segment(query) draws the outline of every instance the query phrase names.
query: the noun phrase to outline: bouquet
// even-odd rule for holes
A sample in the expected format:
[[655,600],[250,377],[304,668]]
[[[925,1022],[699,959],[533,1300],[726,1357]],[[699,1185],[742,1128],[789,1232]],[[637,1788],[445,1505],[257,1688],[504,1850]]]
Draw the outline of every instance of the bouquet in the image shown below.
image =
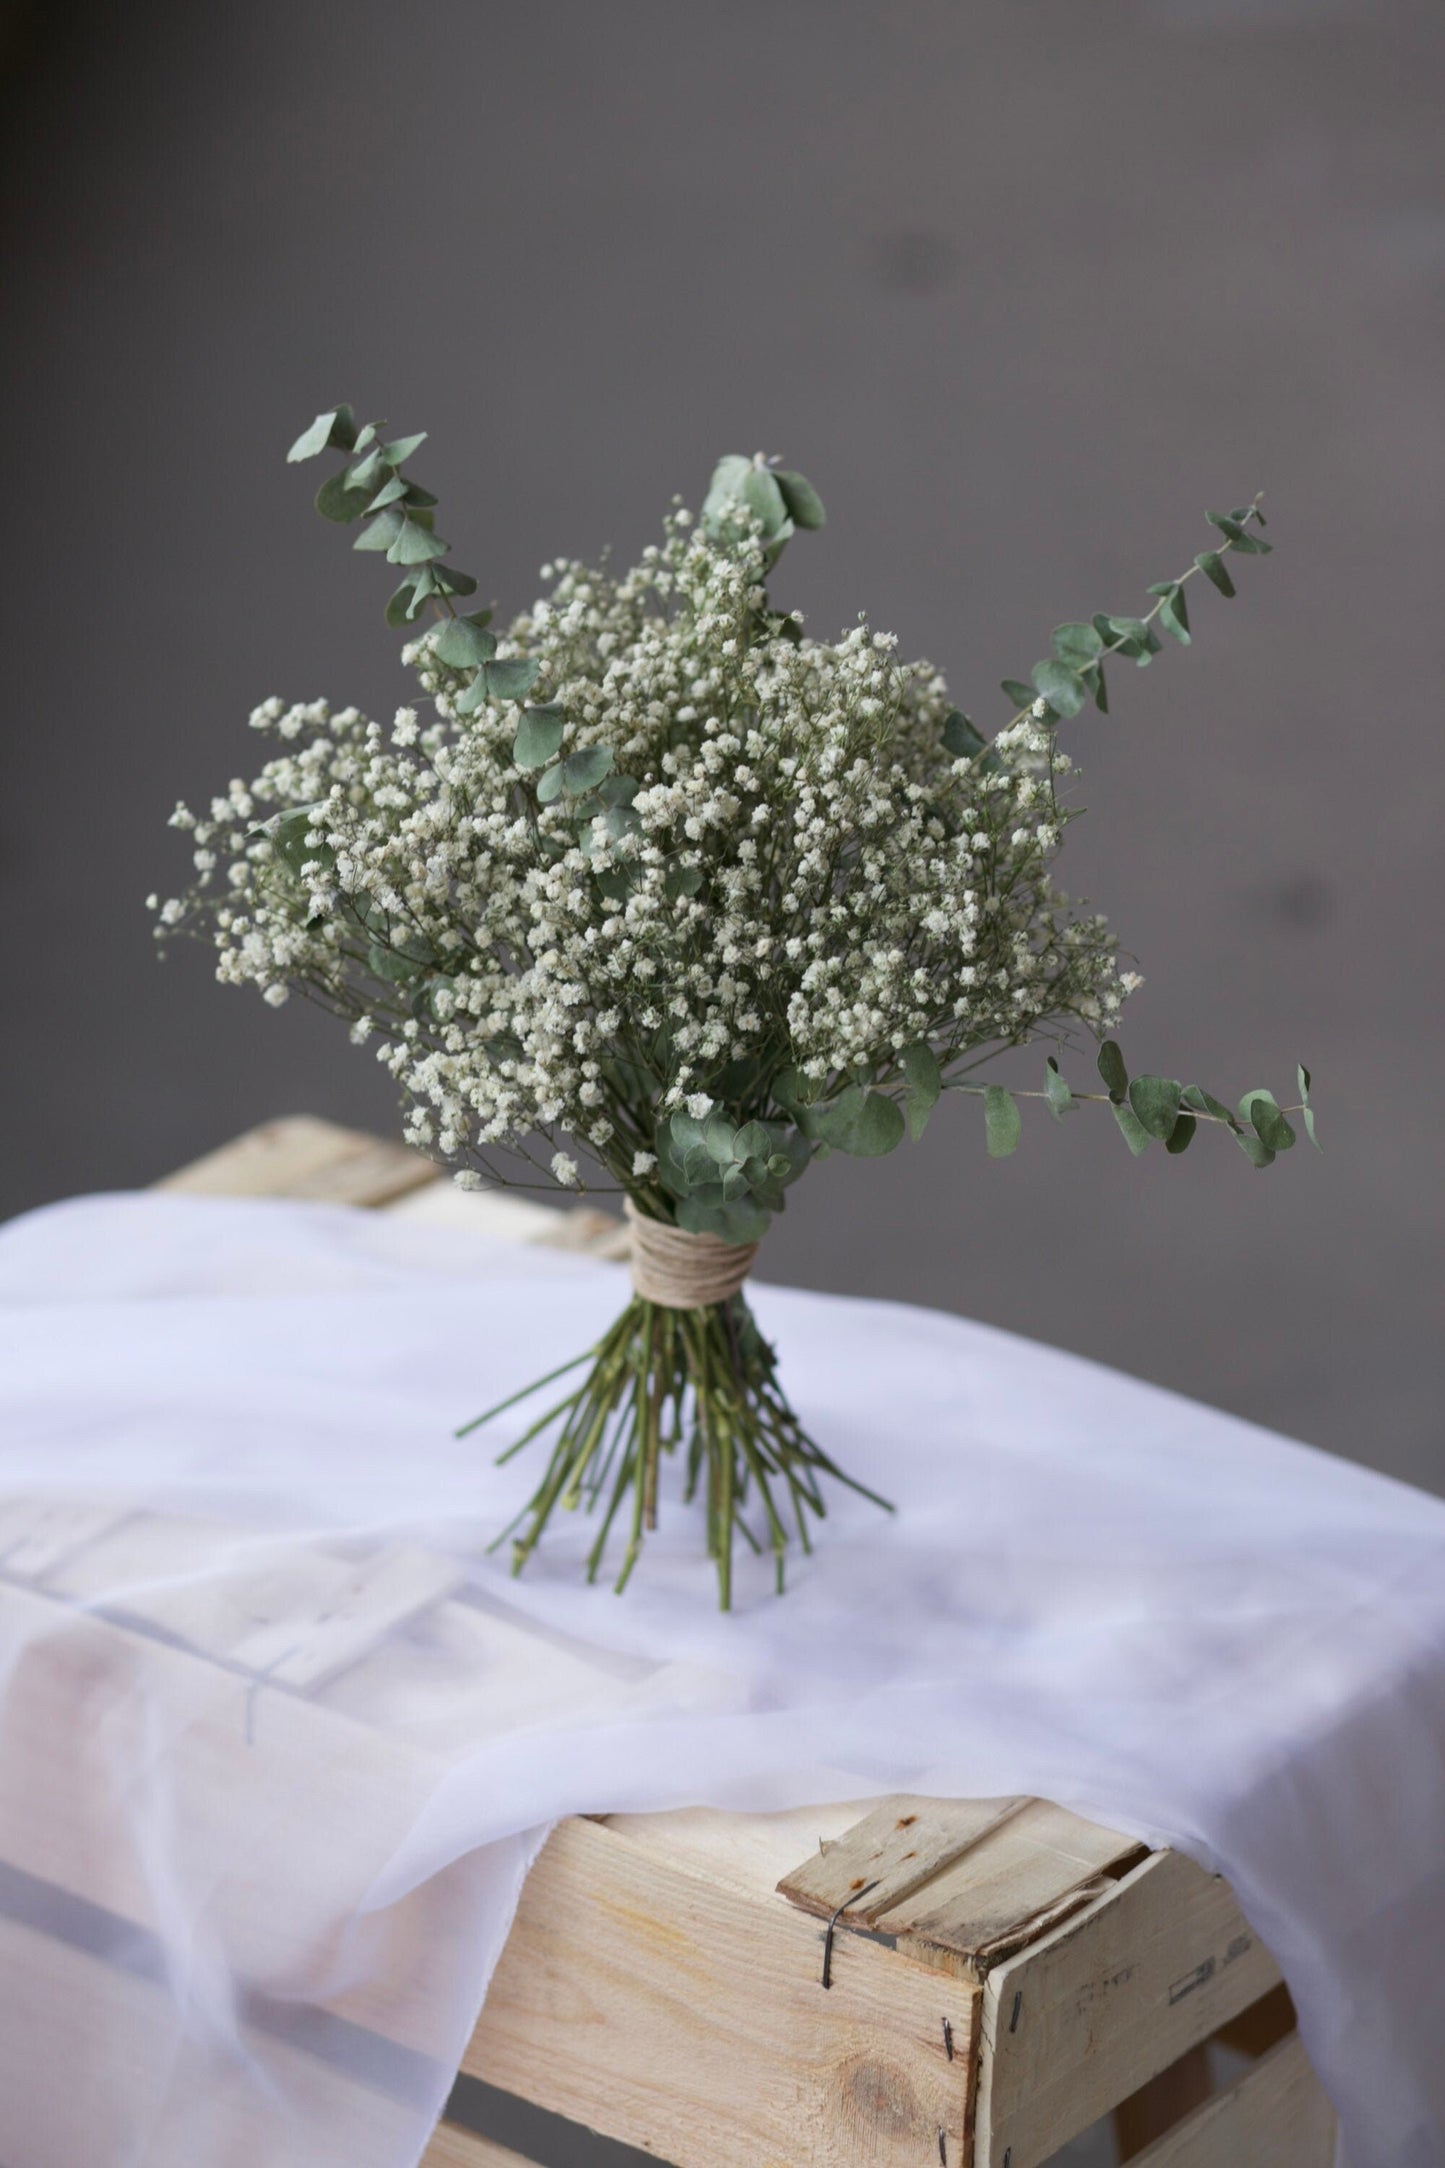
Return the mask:
[[[275,747],[255,778],[171,820],[193,840],[194,885],[156,909],[159,935],[195,932],[215,946],[218,976],[279,1006],[295,991],[342,1019],[397,1080],[407,1142],[451,1164],[463,1187],[516,1183],[620,1194],[633,1236],[633,1297],[604,1338],[528,1390],[557,1389],[510,1453],[548,1436],[546,1474],[507,1536],[519,1571],[557,1508],[598,1507],[589,1576],[619,1541],[621,1590],[657,1517],[663,1460],[682,1465],[687,1497],[701,1493],[722,1606],[728,1607],[737,1542],[773,1554],[779,1591],[793,1540],[806,1550],[831,1484],[851,1481],[797,1418],[743,1290],[759,1244],[801,1175],[832,1152],[878,1157],[919,1135],[946,1094],[979,1098],[987,1153],[1014,1152],[1024,1096],[1062,1120],[1085,1100],[1108,1108],[1131,1152],[1187,1150],[1201,1127],[1221,1131],[1260,1169],[1295,1143],[1294,1112],[1314,1137],[1307,1071],[1290,1108],[1259,1087],[1229,1105],[1195,1083],[1129,1072],[1113,1032],[1134,986],[1105,922],[1056,887],[1051,868],[1075,808],[1058,726],[1108,701],[1107,671],[1190,641],[1189,581],[1234,595],[1230,562],[1267,553],[1259,502],[1209,516],[1213,542],[1134,614],[1060,625],[1028,681],[1003,681],[1011,715],[990,739],[951,700],[943,675],[861,621],[833,641],[812,639],[770,588],[789,538],[824,525],[824,506],[807,479],[760,456],[722,458],[697,518],[675,500],[657,541],[628,572],[557,559],[533,608],[499,623],[435,529],[435,499],[408,471],[423,437],[389,439],[342,407],[317,417],[289,456],[342,455],[316,506],[399,572],[385,616],[404,636],[418,695],[384,726],[351,707],[264,701],[250,721]],[[985,1062],[1035,1040],[1047,1049],[1037,1093],[978,1079]],[[1063,1062],[1078,1043],[1094,1043],[1101,1090],[1075,1088]]]

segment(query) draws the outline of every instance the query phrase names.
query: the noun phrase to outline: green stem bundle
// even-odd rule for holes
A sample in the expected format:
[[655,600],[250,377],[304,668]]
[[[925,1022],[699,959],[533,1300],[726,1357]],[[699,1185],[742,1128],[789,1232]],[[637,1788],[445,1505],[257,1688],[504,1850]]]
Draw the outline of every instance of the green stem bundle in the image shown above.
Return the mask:
[[777,1593],[784,1589],[785,1555],[795,1536],[805,1554],[811,1549],[809,1520],[826,1516],[822,1479],[840,1481],[888,1511],[888,1502],[842,1472],[806,1432],[779,1385],[774,1351],[763,1337],[742,1294],[702,1308],[679,1310],[636,1296],[594,1348],[463,1426],[463,1436],[567,1373],[587,1365],[582,1382],[550,1406],[498,1458],[506,1463],[542,1434],[556,1429],[548,1468],[532,1497],[491,1547],[512,1539],[512,1570],[520,1573],[556,1510],[602,1509],[597,1535],[587,1557],[587,1578],[597,1579],[619,1516],[627,1530],[615,1590],[623,1591],[659,1512],[659,1475],[664,1454],[682,1459],[687,1501],[701,1493],[706,1509],[706,1547],[716,1566],[720,1609],[731,1609],[734,1549],[739,1536],[756,1555],[772,1551]]

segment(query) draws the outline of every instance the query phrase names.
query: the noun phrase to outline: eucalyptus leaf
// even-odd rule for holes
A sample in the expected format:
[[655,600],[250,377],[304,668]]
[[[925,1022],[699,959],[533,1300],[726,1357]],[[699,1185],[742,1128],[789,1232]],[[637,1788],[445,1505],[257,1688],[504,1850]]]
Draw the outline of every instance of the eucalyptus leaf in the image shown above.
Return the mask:
[[348,524],[371,509],[369,493],[348,488],[342,475],[336,474],[328,478],[320,487],[315,498],[316,509],[323,517],[340,524]]
[[1054,628],[1051,638],[1051,644],[1055,658],[1074,669],[1080,669],[1097,659],[1104,652],[1104,641],[1095,625],[1071,621]]
[[561,767],[563,786],[569,795],[578,796],[596,786],[611,770],[613,757],[606,747],[593,745],[577,749],[564,760]]
[[1237,592],[1230,574],[1218,552],[1210,551],[1196,555],[1195,564],[1218,591],[1228,599],[1233,599]]
[[1039,696],[1034,687],[1012,679],[1001,680],[1001,689],[1017,709],[1026,709],[1031,707]]
[[313,457],[329,447],[349,450],[355,442],[354,418],[350,407],[344,404],[317,416],[313,422],[294,442],[287,453],[287,462],[296,463]]
[[1241,1149],[1256,1168],[1262,1169],[1272,1164],[1276,1156],[1275,1151],[1258,1136],[1237,1131],[1236,1139]]
[[387,443],[382,449],[380,455],[386,464],[393,468],[401,466],[426,441],[427,433],[422,432]]
[[1097,1058],[1097,1068],[1112,1101],[1117,1104],[1127,1097],[1129,1082],[1128,1071],[1118,1044],[1110,1038],[1101,1044]]
[[1193,1140],[1197,1127],[1196,1116],[1188,1113],[1180,1113],[1166,1142],[1166,1152],[1176,1156],[1183,1153]]
[[1049,1056],[1046,1062],[1044,1091],[1049,1111],[1056,1121],[1062,1121],[1073,1105],[1073,1093],[1061,1073],[1056,1060]]
[[1291,1148],[1296,1141],[1295,1132],[1275,1101],[1273,1094],[1262,1087],[1241,1097],[1239,1111],[1242,1119],[1253,1126],[1258,1137],[1275,1153]]
[[[565,729],[565,713],[559,703],[550,704],[524,710],[513,744],[513,758],[517,766],[529,770],[544,767],[558,752]],[[489,637],[478,633],[479,638]]]
[[1076,715],[1086,703],[1087,689],[1078,671],[1057,660],[1045,660],[1035,665],[1032,672],[1033,682],[1038,692],[1058,714],[1067,718]]
[[541,804],[550,804],[557,800],[562,794],[564,787],[563,767],[559,763],[545,769],[536,785],[536,796]]
[[1125,1102],[1114,1102],[1113,1112],[1118,1126],[1130,1150],[1137,1158],[1147,1149],[1150,1140],[1148,1132],[1133,1111],[1131,1106]]
[[680,863],[675,861],[667,868],[664,879],[664,888],[668,899],[675,901],[696,895],[702,886],[703,876],[702,868],[695,863]]
[[407,515],[403,517],[400,527],[387,553],[389,562],[403,564],[424,563],[445,555],[449,546],[431,532],[421,518]]
[[489,661],[496,652],[496,636],[463,617],[448,619],[437,634],[432,644],[432,650],[438,660],[450,668],[468,669]]
[[355,539],[352,547],[359,551],[389,551],[400,532],[403,522],[403,514],[395,507],[389,507],[369,520]]
[[406,484],[394,475],[390,480],[386,481],[364,508],[369,511],[379,511],[387,505],[407,497]]
[[936,1056],[926,1043],[918,1042],[903,1049],[899,1056],[899,1065],[907,1086],[907,1120],[909,1135],[915,1142],[922,1136],[930,1114],[942,1093],[942,1074]]
[[482,673],[488,697],[506,700],[519,700],[530,690],[540,674],[540,664],[533,658],[508,658],[501,660],[491,660],[484,665]]
[[817,493],[803,475],[793,470],[774,470],[774,477],[781,492],[789,515],[798,529],[813,530],[821,529],[826,523],[825,509]]
[[1142,1125],[1152,1138],[1167,1142],[1178,1118],[1183,1088],[1177,1080],[1145,1075],[1132,1079],[1128,1092],[1129,1104]]
[[850,1140],[845,1148],[855,1156],[868,1157],[883,1156],[895,1149],[905,1135],[905,1115],[897,1102],[882,1093],[870,1091],[864,1097]]
[[954,758],[972,758],[985,748],[987,741],[970,719],[960,710],[954,708],[944,720],[942,737],[945,748]]
[[989,1084],[984,1091],[984,1106],[986,1149],[991,1158],[1009,1157],[1016,1150],[1021,1134],[1021,1117],[1017,1103],[1012,1094],[1001,1086]]
[[1187,1086],[1181,1095],[1183,1105],[1199,1113],[1207,1113],[1237,1130],[1239,1125],[1233,1112],[1213,1095],[1196,1085]]
[[420,599],[416,595],[412,583],[407,581],[395,591],[386,605],[385,622],[394,627],[409,627],[414,621],[415,614],[421,605]]

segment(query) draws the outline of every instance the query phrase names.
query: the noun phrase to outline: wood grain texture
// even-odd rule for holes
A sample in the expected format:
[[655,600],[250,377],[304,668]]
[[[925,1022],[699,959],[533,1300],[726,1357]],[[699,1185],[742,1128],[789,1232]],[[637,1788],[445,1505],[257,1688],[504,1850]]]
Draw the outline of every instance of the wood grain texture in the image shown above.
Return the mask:
[[1174,1852],[1155,1852],[1063,1926],[993,1969],[984,1988],[977,2161],[986,2168],[1032,2168],[1279,1983],[1276,1965],[1241,1916],[1228,1886]]
[[372,1137],[311,1116],[299,1115],[265,1123],[165,1177],[154,1186],[162,1190],[214,1195],[272,1196],[374,1207],[437,1180],[437,1168],[425,1157],[396,1142]]
[[829,1992],[820,1987],[823,1927],[769,1891],[745,1900],[734,1881],[672,1865],[655,1846],[637,1846],[618,1828],[576,1819],[558,1826],[533,1872],[462,2069],[685,2168],[746,2161],[748,2168],[929,2168],[942,2157],[954,2168],[967,2162],[978,1992],[852,1932],[837,1937]]
[[1336,2126],[1334,2114],[1296,2035],[1289,2035],[1231,2087],[1205,2103],[1133,2160],[1132,2168],[1256,2168],[1333,2168]]
[[536,2164],[492,2140],[443,2122],[438,2125],[418,2168],[536,2168]]

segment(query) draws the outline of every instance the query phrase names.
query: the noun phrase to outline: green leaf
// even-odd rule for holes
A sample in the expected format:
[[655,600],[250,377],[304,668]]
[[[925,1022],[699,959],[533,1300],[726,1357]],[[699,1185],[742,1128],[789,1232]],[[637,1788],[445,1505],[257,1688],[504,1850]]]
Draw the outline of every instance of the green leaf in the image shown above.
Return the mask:
[[927,1043],[919,1042],[903,1049],[899,1056],[899,1064],[908,1088],[907,1119],[909,1134],[915,1142],[922,1136],[930,1113],[940,1098],[942,1089],[942,1074],[936,1057]]
[[1082,679],[1077,671],[1058,661],[1046,660],[1034,665],[1032,676],[1037,691],[1061,716],[1072,717],[1080,711],[1086,702],[1087,690]]
[[1236,1141],[1254,1166],[1261,1169],[1272,1164],[1276,1156],[1275,1151],[1257,1136],[1236,1132]]
[[[475,593],[477,586],[476,578],[452,567],[439,564],[434,567],[434,576],[439,591],[450,595],[469,596]],[[474,615],[472,622],[478,621]]]
[[408,516],[403,519],[396,536],[387,553],[389,562],[404,564],[425,563],[445,555],[449,546],[434,535],[420,519]]
[[905,1133],[905,1119],[903,1110],[896,1101],[881,1093],[870,1091],[864,1096],[850,1140],[845,1148],[856,1156],[871,1157],[882,1156],[892,1151],[902,1140]]
[[1182,1154],[1193,1140],[1197,1127],[1197,1122],[1194,1115],[1182,1112],[1177,1118],[1173,1128],[1166,1142],[1166,1151],[1173,1155]]
[[370,519],[358,535],[353,545],[356,550],[388,551],[399,534],[403,523],[403,515],[396,507],[390,507]]
[[354,418],[350,407],[344,404],[335,409],[318,415],[310,426],[294,442],[287,454],[288,462],[294,463],[303,461],[330,447],[350,450],[355,440]]
[[359,430],[350,446],[344,447],[354,453],[361,453],[375,441],[377,436],[377,426],[369,423]]
[[945,719],[942,734],[945,749],[955,758],[972,758],[985,747],[987,741],[968,717],[955,708]]
[[536,796],[541,804],[550,804],[561,796],[564,786],[562,767],[560,763],[543,771],[536,785]]
[[1001,1086],[989,1084],[984,1091],[984,1105],[986,1148],[990,1158],[1003,1158],[1011,1155],[1017,1147],[1021,1133],[1021,1120],[1019,1108],[1012,1094]]
[[1134,1156],[1140,1156],[1148,1148],[1149,1134],[1127,1103],[1116,1101],[1113,1105],[1113,1113],[1120,1131]]
[[772,537],[790,522],[787,507],[779,482],[771,471],[750,464],[741,486],[740,494],[743,501],[761,522],[765,536]]
[[316,493],[315,507],[323,517],[337,523],[349,523],[364,514],[370,507],[369,492],[348,489],[342,475],[338,473],[328,478]]
[[383,476],[384,470],[379,451],[373,451],[344,470],[343,478],[348,488],[374,490]]
[[367,511],[379,511],[389,504],[408,497],[405,483],[395,476],[386,482],[366,506]]
[[510,658],[490,661],[484,665],[483,674],[488,697],[506,700],[520,699],[530,690],[540,673],[540,664],[533,658]]
[[822,528],[826,522],[826,514],[821,500],[807,479],[795,470],[774,470],[774,477],[783,497],[788,514],[799,529],[814,530]]
[[465,618],[455,618],[448,621],[437,634],[432,644],[433,652],[439,661],[452,668],[468,669],[489,661],[495,653],[497,644],[496,636]]
[[851,1152],[854,1148],[854,1139],[868,1095],[862,1086],[853,1084],[846,1087],[831,1104],[820,1109],[811,1119],[812,1130],[821,1141],[834,1148]]
[[1033,687],[1012,679],[1006,679],[1001,682],[1001,689],[1017,709],[1025,709],[1031,707],[1039,696]]
[[720,1109],[715,1109],[704,1119],[701,1135],[703,1145],[714,1161],[721,1165],[730,1164],[737,1155],[735,1151],[736,1129],[728,1116]]
[[1112,1040],[1105,1040],[1100,1047],[1097,1059],[1098,1073],[1105,1084],[1111,1100],[1117,1104],[1125,1100],[1129,1084],[1128,1071],[1118,1044]]
[[[734,1154],[738,1160],[759,1159],[766,1162],[774,1149],[775,1135],[764,1123],[751,1119],[737,1130],[734,1140]],[[786,1171],[786,1160],[783,1167],[778,1172]]]
[[1188,624],[1187,609],[1181,589],[1177,581],[1152,584],[1147,591],[1160,597],[1161,605],[1158,615],[1158,622],[1168,634],[1180,644],[1191,645],[1191,636]]
[[722,1214],[719,1229],[724,1240],[736,1245],[760,1242],[770,1226],[770,1213],[755,1203],[739,1202],[728,1204]]
[[1094,624],[1071,622],[1055,627],[1050,639],[1054,656],[1061,662],[1075,669],[1080,669],[1097,659],[1104,651],[1104,641]]
[[1309,1139],[1316,1150],[1321,1150],[1316,1134],[1314,1113],[1310,1103],[1311,1076],[1308,1069],[1300,1063],[1297,1067],[1297,1082],[1302,1104],[1301,1109],[1303,1122]]
[[570,796],[580,796],[600,783],[612,768],[613,755],[607,748],[595,745],[578,748],[561,763],[562,786]]
[[1061,1073],[1054,1057],[1048,1057],[1046,1062],[1045,1083],[1045,1098],[1050,1113],[1056,1121],[1062,1121],[1073,1105],[1073,1093]]
[[1233,599],[1238,592],[1220,554],[1212,551],[1196,555],[1195,564],[1218,591],[1228,599]]
[[1238,1122],[1230,1109],[1212,1095],[1196,1084],[1186,1087],[1181,1096],[1183,1104],[1199,1113],[1207,1113],[1224,1122],[1232,1129],[1238,1130]]
[[417,508],[428,508],[435,507],[438,501],[436,495],[414,482],[404,481],[405,502],[410,506]]
[[703,876],[702,868],[696,863],[674,863],[667,868],[664,880],[665,893],[670,900],[678,900],[696,895],[702,886]]
[[565,712],[559,703],[550,704],[524,710],[512,748],[513,758],[517,766],[529,770],[543,767],[554,758],[560,747],[565,728]]
[[1240,1118],[1252,1125],[1261,1141],[1274,1153],[1291,1148],[1296,1141],[1295,1132],[1278,1106],[1272,1093],[1262,1087],[1242,1096],[1239,1105]]
[[1182,1088],[1177,1080],[1145,1075],[1136,1078],[1130,1083],[1128,1094],[1130,1106],[1149,1135],[1161,1141],[1167,1141],[1173,1130],[1180,1108]]
[[415,612],[421,606],[412,583],[407,581],[395,591],[386,605],[385,620],[392,627],[403,628],[413,625]]
[[426,441],[427,433],[423,432],[390,442],[383,447],[380,456],[387,465],[393,468],[401,466]]

